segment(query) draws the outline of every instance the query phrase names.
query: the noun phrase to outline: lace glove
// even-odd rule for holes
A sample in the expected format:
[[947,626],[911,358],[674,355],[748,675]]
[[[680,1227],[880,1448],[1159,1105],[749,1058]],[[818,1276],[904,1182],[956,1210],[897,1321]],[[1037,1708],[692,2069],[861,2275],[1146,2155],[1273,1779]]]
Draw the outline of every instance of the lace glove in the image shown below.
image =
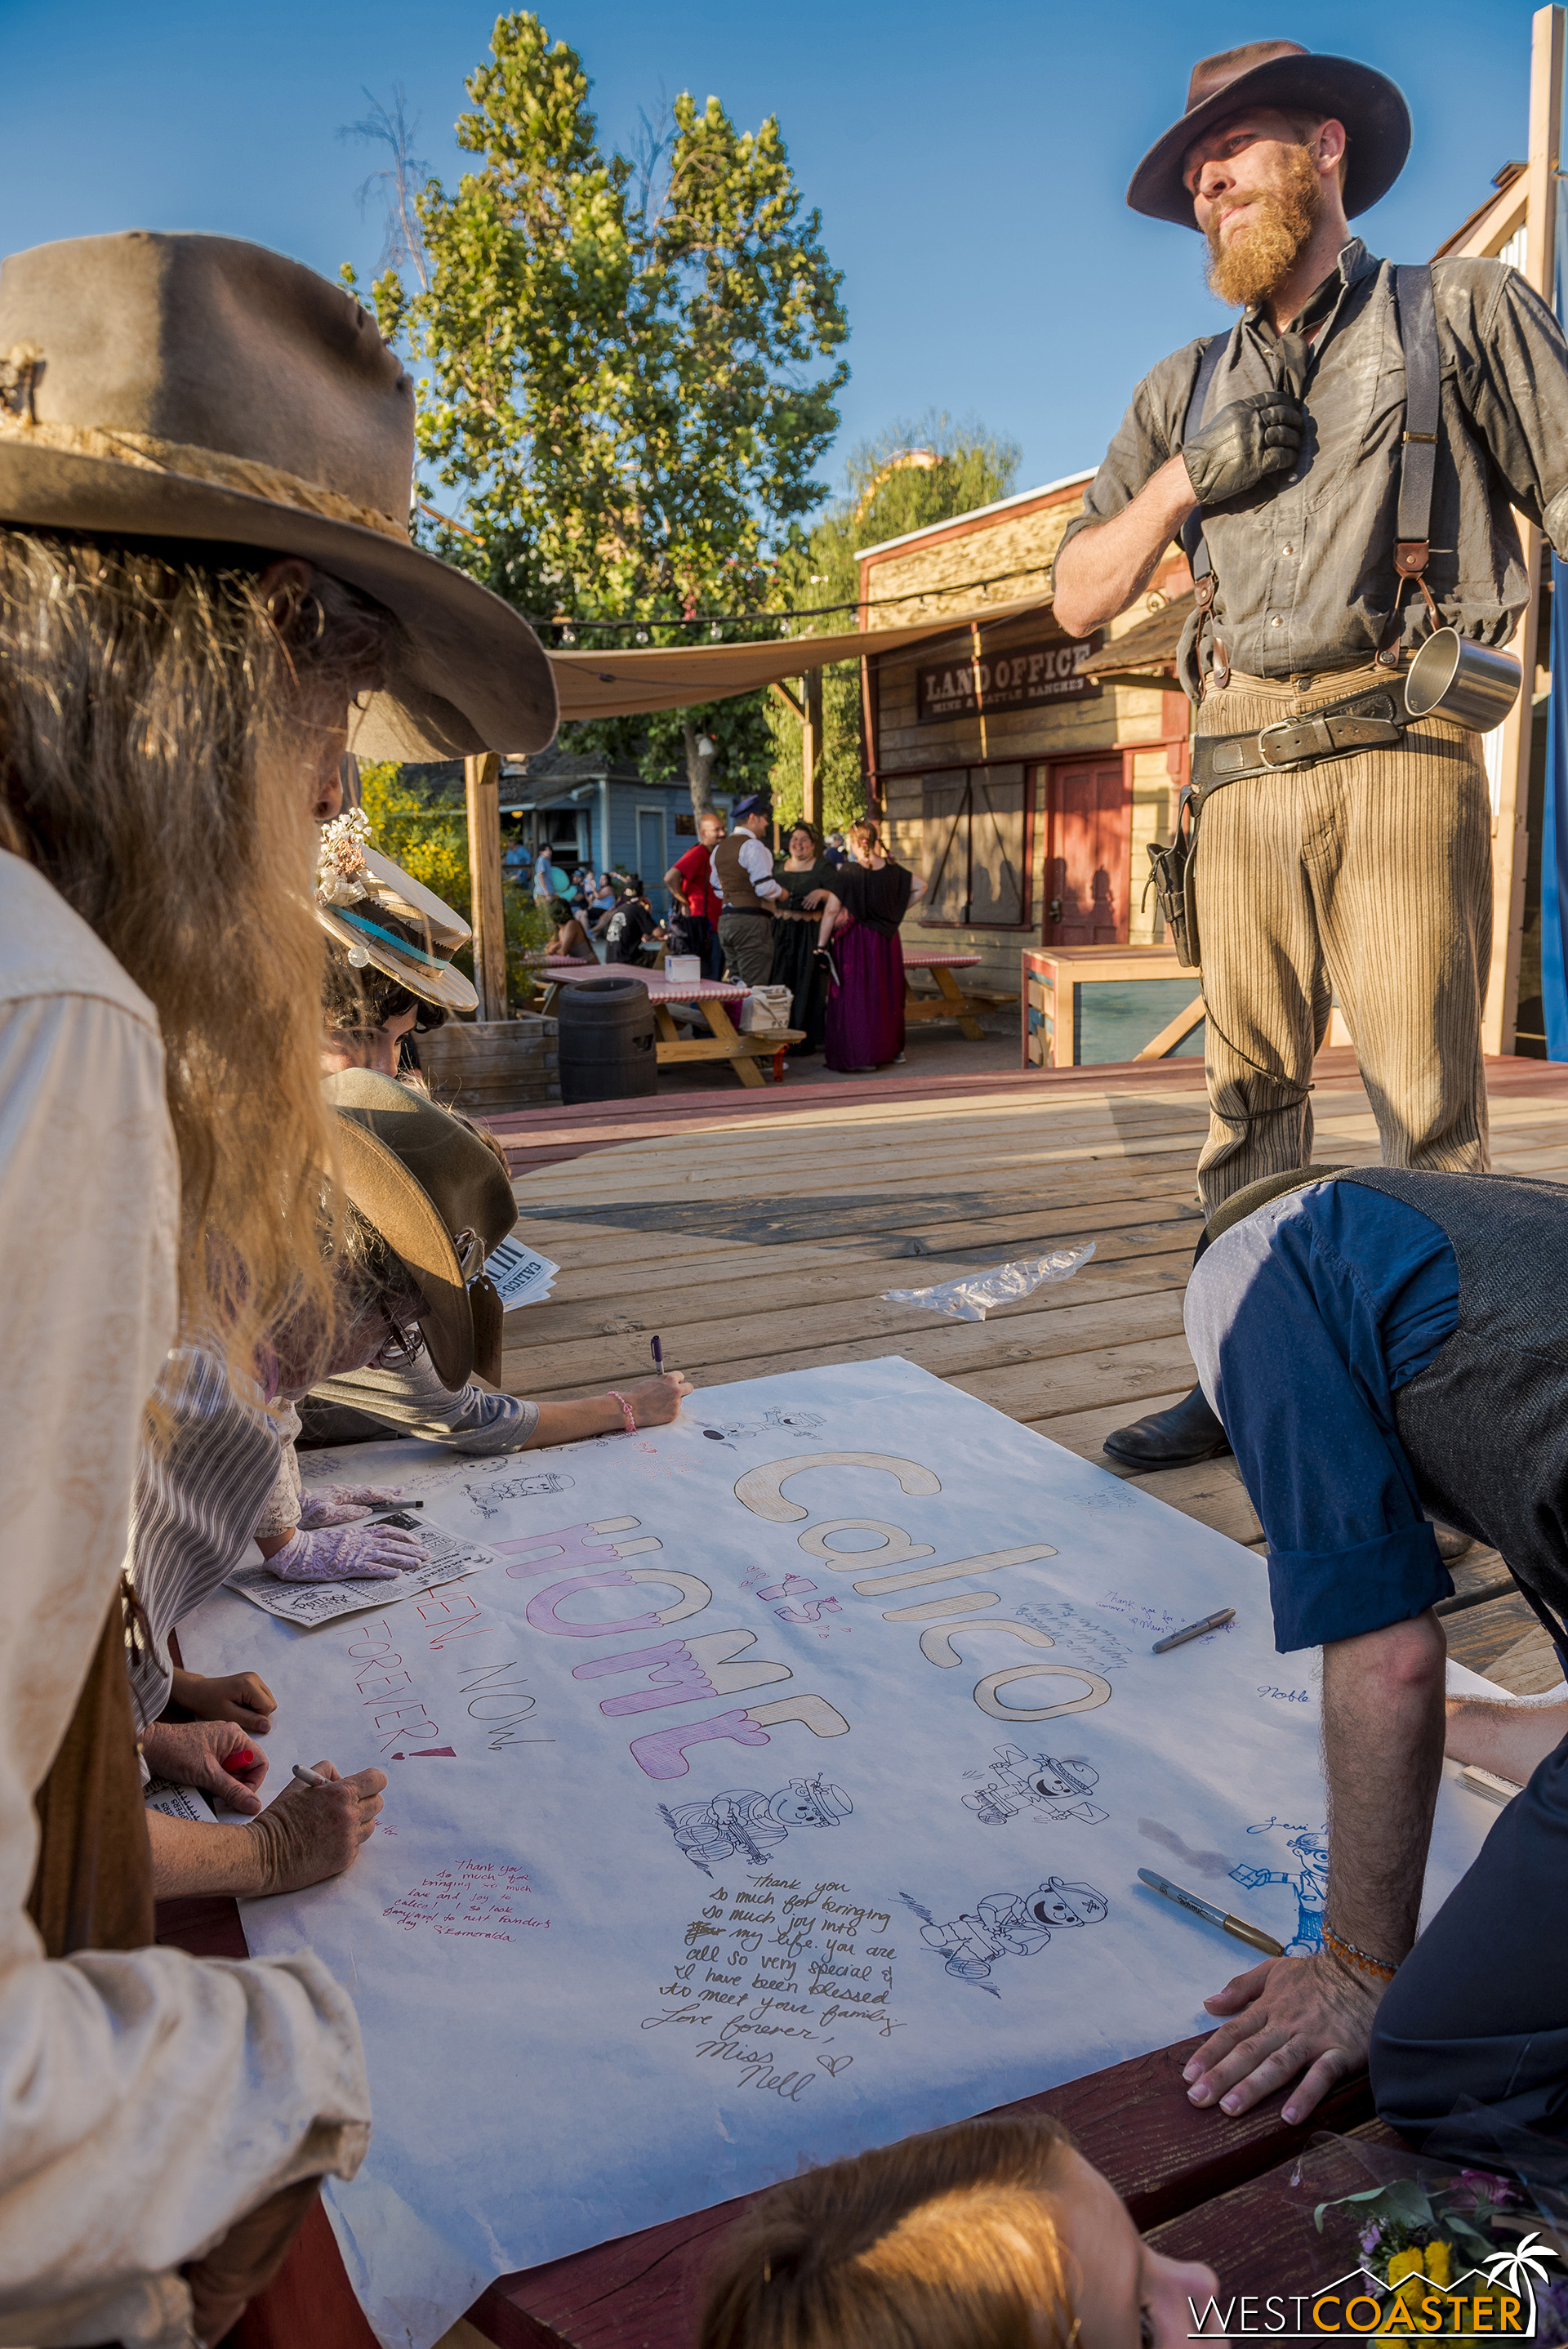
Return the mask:
[[1304,404],[1282,392],[1264,392],[1233,402],[1183,445],[1181,454],[1199,504],[1205,507],[1219,505],[1249,491],[1271,475],[1289,472],[1297,461],[1307,415]]
[[403,1487],[348,1486],[329,1487],[326,1494],[305,1499],[299,1512],[298,1525],[308,1530],[361,1521],[370,1508],[393,1503],[402,1498]]
[[270,1573],[284,1581],[303,1582],[390,1578],[422,1563],[427,1553],[416,1537],[399,1527],[377,1524],[350,1526],[334,1530],[296,1530],[287,1546],[264,1561]]

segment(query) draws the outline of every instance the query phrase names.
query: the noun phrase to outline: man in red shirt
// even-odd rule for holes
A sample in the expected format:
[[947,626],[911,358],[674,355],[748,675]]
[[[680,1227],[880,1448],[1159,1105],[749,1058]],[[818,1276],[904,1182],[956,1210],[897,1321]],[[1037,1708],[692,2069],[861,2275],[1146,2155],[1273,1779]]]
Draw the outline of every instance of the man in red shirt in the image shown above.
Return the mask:
[[724,816],[709,810],[698,817],[698,843],[684,854],[664,874],[664,885],[672,894],[671,939],[677,951],[698,954],[705,978],[721,978],[723,953],[717,932],[723,902],[712,885],[710,866],[712,850],[726,832]]

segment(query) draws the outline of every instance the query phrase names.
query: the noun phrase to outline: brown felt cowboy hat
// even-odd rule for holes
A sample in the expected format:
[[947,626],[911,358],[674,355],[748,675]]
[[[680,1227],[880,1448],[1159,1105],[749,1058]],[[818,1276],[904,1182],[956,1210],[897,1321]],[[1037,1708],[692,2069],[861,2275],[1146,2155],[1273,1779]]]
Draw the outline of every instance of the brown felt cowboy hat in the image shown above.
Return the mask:
[[1342,121],[1348,141],[1344,198],[1347,216],[1366,211],[1387,191],[1401,171],[1412,140],[1408,106],[1398,87],[1382,73],[1348,58],[1314,54],[1291,41],[1260,41],[1205,57],[1192,69],[1184,114],[1150,149],[1133,175],[1126,198],[1130,207],[1148,216],[1197,228],[1191,195],[1182,181],[1182,164],[1189,148],[1211,125],[1254,105],[1310,112]]
[[501,1306],[482,1266],[518,1219],[511,1184],[493,1148],[469,1125],[414,1090],[374,1071],[348,1070],[325,1078],[323,1090],[337,1112],[344,1188],[351,1203],[406,1268],[424,1300],[417,1320],[437,1373],[449,1389],[461,1389],[476,1368],[493,1381],[499,1371]]
[[218,236],[134,232],[52,243],[7,257],[0,266],[0,522],[115,536],[207,541],[306,559],[378,601],[400,622],[383,687],[354,720],[350,746],[362,756],[419,760],[543,747],[556,728],[556,699],[551,665],[522,616],[476,582],[409,542],[415,400],[413,382],[352,294],[266,248]]

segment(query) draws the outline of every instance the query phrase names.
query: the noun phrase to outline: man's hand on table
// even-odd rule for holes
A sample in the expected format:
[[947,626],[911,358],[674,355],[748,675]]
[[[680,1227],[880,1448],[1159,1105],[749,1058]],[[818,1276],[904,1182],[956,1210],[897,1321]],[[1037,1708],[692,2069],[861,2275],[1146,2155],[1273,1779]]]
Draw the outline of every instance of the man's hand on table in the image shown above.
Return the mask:
[[1230,2017],[1194,2054],[1183,2071],[1191,2102],[1237,2116],[1304,2074],[1283,2108],[1283,2117],[1292,2125],[1305,2120],[1337,2082],[1364,2068],[1382,1986],[1362,1979],[1325,1951],[1310,1958],[1273,1958],[1242,1974],[1203,2002],[1211,2013]]

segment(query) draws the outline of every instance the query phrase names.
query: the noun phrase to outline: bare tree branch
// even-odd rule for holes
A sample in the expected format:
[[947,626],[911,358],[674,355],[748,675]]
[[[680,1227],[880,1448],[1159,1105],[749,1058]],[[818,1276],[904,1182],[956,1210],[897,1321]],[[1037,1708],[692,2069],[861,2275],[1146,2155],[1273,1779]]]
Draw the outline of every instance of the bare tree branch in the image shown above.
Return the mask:
[[362,215],[374,199],[385,206],[384,238],[377,270],[406,265],[412,270],[423,293],[430,291],[431,276],[416,200],[430,180],[429,164],[412,151],[418,131],[418,119],[407,121],[405,88],[400,82],[394,85],[390,106],[375,97],[367,88],[364,91],[371,110],[357,121],[338,129],[339,140],[355,140],[382,145],[389,150],[391,162],[369,175],[356,192]]

